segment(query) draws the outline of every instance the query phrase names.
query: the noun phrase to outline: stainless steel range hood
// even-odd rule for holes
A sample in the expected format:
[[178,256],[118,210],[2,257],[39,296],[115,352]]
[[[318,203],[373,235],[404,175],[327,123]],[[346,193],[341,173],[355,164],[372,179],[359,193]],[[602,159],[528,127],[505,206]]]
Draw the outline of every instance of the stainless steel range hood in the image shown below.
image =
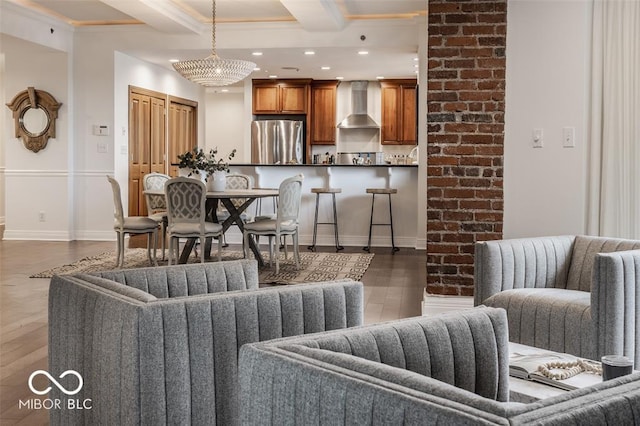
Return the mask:
[[338,128],[343,129],[364,129],[362,128],[376,129],[380,128],[379,124],[367,114],[367,91],[368,81],[351,81],[351,103],[352,107],[351,112],[347,117],[338,124]]

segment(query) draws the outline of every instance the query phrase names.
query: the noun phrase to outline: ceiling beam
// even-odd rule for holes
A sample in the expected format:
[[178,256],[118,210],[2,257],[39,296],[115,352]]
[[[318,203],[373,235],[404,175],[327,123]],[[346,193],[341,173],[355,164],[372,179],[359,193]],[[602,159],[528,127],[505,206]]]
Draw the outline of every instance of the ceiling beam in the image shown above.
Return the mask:
[[281,4],[287,8],[288,10],[306,31],[339,31],[345,27],[346,21],[335,0],[280,0]]
[[207,29],[210,25],[204,24],[178,7],[169,0],[99,0],[102,2],[142,22],[159,31],[166,33],[200,33]]

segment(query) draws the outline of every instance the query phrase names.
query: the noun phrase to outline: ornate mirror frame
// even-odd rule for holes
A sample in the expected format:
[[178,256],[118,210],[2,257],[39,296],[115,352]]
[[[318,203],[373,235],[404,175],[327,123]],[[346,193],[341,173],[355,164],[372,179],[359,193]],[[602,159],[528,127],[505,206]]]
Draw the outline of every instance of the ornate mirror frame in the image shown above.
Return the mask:
[[[58,103],[52,95],[45,91],[41,90],[37,90],[32,87],[28,87],[28,89],[17,94],[10,103],[6,104],[13,112],[15,124],[15,138],[22,138],[24,146],[35,153],[45,148],[49,138],[55,138],[55,125],[59,109],[62,103]],[[43,129],[32,132],[25,125],[25,114],[32,109],[41,109],[46,114],[46,122]]]

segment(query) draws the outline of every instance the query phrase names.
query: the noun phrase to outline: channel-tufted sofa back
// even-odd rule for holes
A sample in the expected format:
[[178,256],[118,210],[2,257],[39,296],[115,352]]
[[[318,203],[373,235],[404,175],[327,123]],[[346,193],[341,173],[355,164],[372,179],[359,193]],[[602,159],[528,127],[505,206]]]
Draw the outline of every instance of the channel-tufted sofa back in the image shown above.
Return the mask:
[[[54,276],[51,281],[49,299],[49,370],[55,378],[68,369],[77,370],[85,380],[80,394],[68,398],[55,388],[51,392],[51,398],[92,399],[92,410],[51,410],[50,417],[51,425],[86,424],[154,425],[173,424],[205,424],[232,425],[238,422],[237,360],[240,347],[246,343],[354,326],[362,324],[363,300],[362,284],[354,281],[332,282],[183,295],[185,289],[190,293],[216,287],[221,275],[227,278],[227,288],[245,287],[255,267],[239,262],[228,264],[222,262],[217,273],[212,274],[208,264],[183,269],[172,267],[133,272],[113,272],[80,276]],[[160,298],[136,288],[146,280],[149,289],[167,288],[170,298]],[[127,286],[107,278],[126,280]],[[161,285],[156,280],[159,276],[168,278]]]

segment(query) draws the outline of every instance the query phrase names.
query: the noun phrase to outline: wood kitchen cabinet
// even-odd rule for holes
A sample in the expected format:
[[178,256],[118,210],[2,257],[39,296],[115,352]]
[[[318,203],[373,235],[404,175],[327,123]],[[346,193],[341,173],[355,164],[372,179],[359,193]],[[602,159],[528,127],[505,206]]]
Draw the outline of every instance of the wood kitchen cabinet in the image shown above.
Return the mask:
[[313,81],[311,85],[311,103],[310,118],[309,122],[310,126],[310,143],[313,145],[335,145],[336,141],[336,105],[337,81]]
[[253,80],[253,114],[306,114],[308,110],[308,96],[310,80]]
[[416,105],[417,89],[416,80],[382,80],[381,84],[382,110],[381,143],[389,145],[415,145],[417,141],[416,116],[417,116]]

